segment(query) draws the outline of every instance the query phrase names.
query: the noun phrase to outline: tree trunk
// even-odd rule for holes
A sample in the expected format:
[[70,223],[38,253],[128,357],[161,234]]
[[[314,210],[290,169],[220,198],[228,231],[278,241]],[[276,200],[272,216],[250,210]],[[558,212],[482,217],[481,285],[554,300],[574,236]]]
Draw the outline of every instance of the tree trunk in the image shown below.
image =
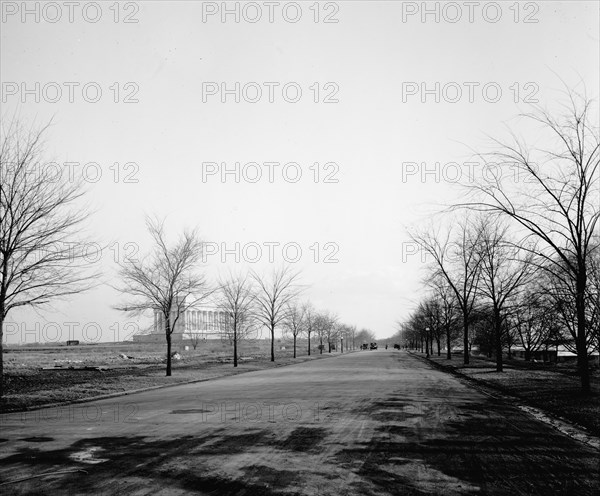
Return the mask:
[[4,386],[3,365],[3,333],[4,311],[3,307],[0,311],[0,398],[2,398],[4,394]]
[[310,334],[312,333],[308,332],[308,356],[312,355],[311,354],[311,345]]
[[167,359],[166,376],[171,376],[171,333],[169,317],[165,319],[166,324],[166,328],[167,350]]
[[589,394],[591,390],[590,385],[590,377],[587,350],[586,341],[585,300],[586,274],[582,269],[581,262],[576,282],[577,291],[576,300],[577,324],[577,335],[576,344],[578,367],[581,381],[582,393]]
[[463,358],[464,365],[468,365],[470,360],[469,359],[469,341],[468,316],[466,310],[467,309],[463,309],[463,340],[464,352],[463,350],[464,360]]
[[237,335],[237,330],[234,326],[233,346],[234,362],[234,367],[238,367],[238,362],[237,343],[238,342]]
[[525,361],[529,362],[531,359],[531,349],[532,348],[529,347],[525,348],[524,357]]
[[275,327],[272,323],[271,325],[271,361],[273,362],[275,361],[274,346],[274,335]]
[[441,340],[438,336],[436,339],[437,351],[437,356],[441,356]]
[[451,344],[450,327],[448,324],[446,327],[447,352],[447,356],[445,357],[449,360],[451,360]]
[[328,353],[331,353],[331,341],[328,341]]
[[297,337],[295,333],[293,336],[293,358],[296,358],[296,345]]
[[494,331],[495,339],[496,361],[496,372],[503,372],[503,358],[502,335],[502,328],[500,318],[500,313],[499,309],[494,309]]
[[429,337],[426,333],[425,340],[425,346],[426,358],[429,358],[430,354],[429,353],[429,347],[430,349],[429,342]]

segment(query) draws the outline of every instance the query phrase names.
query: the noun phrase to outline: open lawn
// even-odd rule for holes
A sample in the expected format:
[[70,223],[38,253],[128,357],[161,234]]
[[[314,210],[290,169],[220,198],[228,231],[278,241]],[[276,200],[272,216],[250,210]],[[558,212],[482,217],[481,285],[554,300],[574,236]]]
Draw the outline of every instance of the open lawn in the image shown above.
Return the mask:
[[[471,356],[470,365],[464,366],[462,354],[455,354],[451,360],[447,360],[443,352],[441,357],[435,356],[430,357],[430,361],[439,366],[508,395],[518,398],[524,403],[533,406],[556,416],[561,417],[586,429],[594,436],[600,436],[600,374],[597,366],[592,372],[592,394],[584,397],[580,391],[580,380],[574,364],[562,364],[558,365],[528,362],[518,359],[507,360],[504,365],[504,372],[495,372],[495,363],[486,357]],[[425,356],[421,353],[414,352],[418,356]]]
[[172,377],[166,377],[166,345],[130,343],[124,343],[69,346],[48,346],[4,347],[5,396],[0,399],[0,412],[22,410],[49,404],[82,400],[92,397],[146,388],[214,378],[326,357],[327,353],[320,355],[318,350],[312,350],[309,358],[304,342],[297,352],[298,358],[294,360],[292,346],[283,340],[276,343],[276,363],[270,362],[270,342],[266,340],[246,341],[240,345],[238,368],[233,367],[232,348],[230,344],[219,340],[209,340],[198,345],[197,349],[184,350],[182,346],[174,346],[173,350],[180,353],[181,358],[172,360]]

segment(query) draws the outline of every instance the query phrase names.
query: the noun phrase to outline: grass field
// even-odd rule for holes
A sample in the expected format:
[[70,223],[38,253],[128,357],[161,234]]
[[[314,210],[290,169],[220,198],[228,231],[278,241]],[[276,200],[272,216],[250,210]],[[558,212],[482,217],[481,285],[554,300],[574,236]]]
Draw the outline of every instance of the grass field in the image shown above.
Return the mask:
[[[495,362],[485,357],[472,356],[469,365],[464,366],[462,354],[454,356],[449,362],[443,353],[441,357],[435,356],[430,357],[431,361],[440,366],[495,389],[503,393],[520,399],[525,403],[570,421],[584,428],[593,435],[600,436],[600,374],[597,366],[592,373],[592,394],[588,396],[581,395],[580,380],[574,364],[562,364],[558,365],[528,362],[519,359],[507,360],[502,373],[495,372]],[[416,355],[424,355],[415,351]]]
[[[275,367],[295,362],[326,357],[327,353],[320,355],[317,349],[311,350],[311,357],[307,356],[306,343],[300,342],[297,352],[298,358],[294,360],[292,344],[282,339],[276,343],[276,363],[270,362],[270,344],[268,340],[245,341],[240,344],[238,368],[233,367],[232,348],[229,343],[218,340],[209,340],[198,345],[197,349],[183,350],[182,346],[174,346],[182,358],[172,361],[172,376],[166,378],[166,345],[130,343],[103,344],[70,346],[50,346],[4,347],[5,396],[0,400],[0,412],[22,410],[48,404],[81,400],[96,396],[152,387],[213,378],[249,371]],[[85,368],[102,367],[102,370],[85,370]],[[122,358],[123,354],[132,358]]]

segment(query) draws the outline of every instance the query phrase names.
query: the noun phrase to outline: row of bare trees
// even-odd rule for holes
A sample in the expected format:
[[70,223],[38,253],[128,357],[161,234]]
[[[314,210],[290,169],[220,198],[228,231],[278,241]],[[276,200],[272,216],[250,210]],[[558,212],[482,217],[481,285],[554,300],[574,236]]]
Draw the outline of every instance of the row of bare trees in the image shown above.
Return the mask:
[[[505,352],[510,359],[514,346],[523,350],[525,360],[530,360],[537,351],[547,351],[553,346],[563,346],[576,354],[577,350],[575,343],[576,331],[572,308],[568,308],[569,297],[560,287],[560,280],[531,275],[525,282],[525,272],[536,269],[534,265],[515,275],[523,277],[522,283],[506,296],[501,305],[495,304],[488,291],[489,281],[485,274],[481,276],[481,288],[477,288],[474,305],[468,319],[468,351],[474,345],[489,357],[496,356],[497,370],[502,371],[502,359]],[[426,298],[420,302],[407,320],[401,324],[401,338],[412,348],[420,349],[428,355],[434,353],[434,347],[437,343],[437,355],[444,349],[449,360],[452,355],[452,349],[463,335],[462,313],[456,297],[442,279],[429,281],[430,291]],[[599,344],[597,286],[595,290],[588,288],[588,299],[596,298],[595,304],[589,304],[587,320],[591,330],[588,334],[590,354],[597,351]],[[600,272],[593,270],[591,280],[596,286]]]
[[327,343],[329,353],[339,341],[343,347],[344,339],[354,345],[356,332],[355,328],[340,324],[333,313],[316,311],[309,302],[300,302],[299,298],[304,289],[299,280],[299,273],[286,266],[274,270],[265,276],[255,271],[244,273],[231,273],[220,279],[216,285],[210,285],[205,278],[197,275],[198,265],[202,255],[202,243],[195,232],[185,232],[172,248],[167,248],[163,223],[152,219],[147,219],[147,225],[154,242],[154,251],[139,260],[120,263],[120,276],[123,284],[117,288],[130,300],[117,308],[130,313],[141,314],[150,309],[158,309],[162,316],[167,344],[167,375],[171,375],[171,341],[177,322],[186,311],[208,300],[217,307],[226,318],[220,323],[224,337],[233,347],[233,366],[238,367],[240,343],[246,339],[259,336],[263,328],[268,330],[270,341],[270,359],[275,362],[275,346],[277,329],[293,339],[293,355],[296,359],[298,338],[306,336],[308,355],[311,355],[311,339],[317,338],[321,354]]
[[[412,239],[421,246],[429,258],[427,283],[432,295],[421,303],[406,324],[413,345],[424,341],[428,353],[443,328],[450,358],[450,344],[458,334],[462,335],[464,363],[469,364],[469,350],[473,340],[471,329],[487,329],[477,334],[496,356],[497,370],[502,371],[503,351],[518,342],[529,354],[540,346],[559,342],[576,351],[582,391],[590,392],[589,356],[599,349],[599,326],[600,194],[600,134],[597,124],[597,110],[585,96],[568,91],[568,102],[554,114],[540,107],[521,117],[536,126],[538,145],[529,145],[512,132],[512,141],[493,140],[493,152],[476,154],[482,165],[482,175],[465,184],[465,201],[451,208],[452,220],[439,227],[411,233]],[[444,312],[453,308],[452,319]]]
[[[9,312],[19,307],[39,307],[59,298],[78,294],[99,284],[99,276],[85,250],[94,241],[83,234],[90,214],[84,203],[86,191],[85,182],[46,165],[44,136],[49,126],[27,128],[14,118],[0,121],[0,394],[4,394],[3,353],[3,325]],[[215,304],[227,315],[225,333],[233,344],[234,363],[237,367],[239,342],[259,328],[267,328],[271,341],[271,361],[275,360],[275,330],[285,330],[295,338],[306,335],[309,341],[314,334],[321,344],[341,339],[354,343],[355,329],[340,325],[332,314],[314,311],[309,304],[300,305],[297,300],[303,289],[299,282],[299,274],[288,267],[277,269],[264,276],[252,271],[247,274],[230,274],[215,284],[211,284],[200,269],[204,245],[196,230],[185,230],[176,240],[170,240],[165,231],[164,221],[154,218],[146,218],[146,225],[151,239],[150,250],[138,259],[128,259],[119,263],[119,283],[111,285],[126,297],[117,309],[135,315],[157,310],[162,316],[167,347],[166,375],[171,375],[172,337],[179,321],[187,310],[204,302]]]
[[521,249],[510,235],[507,225],[498,220],[492,222],[487,216],[481,216],[476,219],[466,218],[456,224],[442,236],[439,230],[414,234],[413,238],[432,258],[427,281],[434,294],[431,300],[425,302],[426,313],[431,314],[430,308],[441,314],[447,343],[451,341],[450,324],[458,319],[462,325],[464,363],[469,364],[470,328],[475,316],[483,304],[489,309],[489,319],[498,372],[503,370],[502,353],[503,346],[502,341],[503,331],[510,308],[514,308],[514,301],[522,295],[535,274],[532,251]]
[[306,335],[308,342],[308,354],[311,354],[311,338],[316,336],[319,341],[321,354],[326,342],[330,352],[334,343],[354,336],[354,329],[339,324],[337,317],[329,312],[316,312],[309,302],[300,303],[299,299],[304,288],[299,281],[300,274],[287,265],[274,270],[265,276],[255,271],[244,273],[230,273],[213,286],[198,273],[203,246],[196,232],[185,232],[171,248],[167,246],[163,222],[148,218],[147,227],[153,239],[154,250],[140,260],[128,260],[120,263],[120,277],[124,284],[117,287],[129,300],[118,309],[137,315],[152,309],[158,309],[162,316],[167,346],[167,375],[171,375],[171,340],[178,321],[187,311],[204,302],[209,302],[217,307],[226,318],[220,324],[224,337],[232,344],[234,368],[238,366],[240,343],[247,338],[259,336],[261,329],[268,329],[270,341],[270,360],[275,361],[276,332],[279,330],[293,338],[294,359],[297,355],[297,339]]
[[283,269],[273,273],[271,281],[267,282],[256,273],[243,276],[231,276],[226,280],[219,283],[217,294],[219,306],[229,317],[225,327],[226,338],[233,345],[234,359],[234,366],[237,366],[237,344],[244,339],[260,336],[260,329],[265,328],[269,330],[271,345],[271,361],[275,359],[274,350],[275,330],[280,328],[282,337],[293,340],[293,357],[297,359],[300,340],[305,340],[306,354],[310,356],[317,342],[320,355],[326,350],[330,353],[339,346],[340,351],[355,349],[364,340],[374,340],[374,335],[371,331],[364,329],[357,331],[356,326],[351,326],[341,323],[337,315],[329,311],[318,311],[310,301],[299,301],[299,289],[292,284],[294,276]]
[[341,352],[358,348],[361,343],[374,340],[374,334],[369,330],[364,328],[359,331],[355,326],[351,326],[340,322],[337,315],[328,311],[317,311],[311,302],[295,303],[289,307],[286,319],[284,321],[284,332],[293,339],[293,354],[296,358],[297,338],[307,338],[307,354],[311,355],[311,344],[316,339],[319,344],[318,348],[321,355],[326,348],[329,353],[339,345]]

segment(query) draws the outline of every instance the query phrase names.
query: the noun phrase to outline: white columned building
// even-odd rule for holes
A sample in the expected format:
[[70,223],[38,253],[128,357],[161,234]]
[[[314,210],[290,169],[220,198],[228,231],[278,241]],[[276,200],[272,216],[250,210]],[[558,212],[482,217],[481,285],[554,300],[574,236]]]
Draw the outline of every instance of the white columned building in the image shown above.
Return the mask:
[[[191,307],[182,313],[177,320],[172,335],[172,341],[181,341],[190,339],[193,337],[203,339],[217,339],[223,337],[227,331],[229,320],[227,313],[213,306],[204,305]],[[153,314],[153,325],[150,333],[145,334],[141,334],[134,336],[134,340],[138,342],[164,342],[165,338],[164,318],[162,313],[159,309],[154,309]],[[176,313],[172,311],[171,323],[175,320]]]

